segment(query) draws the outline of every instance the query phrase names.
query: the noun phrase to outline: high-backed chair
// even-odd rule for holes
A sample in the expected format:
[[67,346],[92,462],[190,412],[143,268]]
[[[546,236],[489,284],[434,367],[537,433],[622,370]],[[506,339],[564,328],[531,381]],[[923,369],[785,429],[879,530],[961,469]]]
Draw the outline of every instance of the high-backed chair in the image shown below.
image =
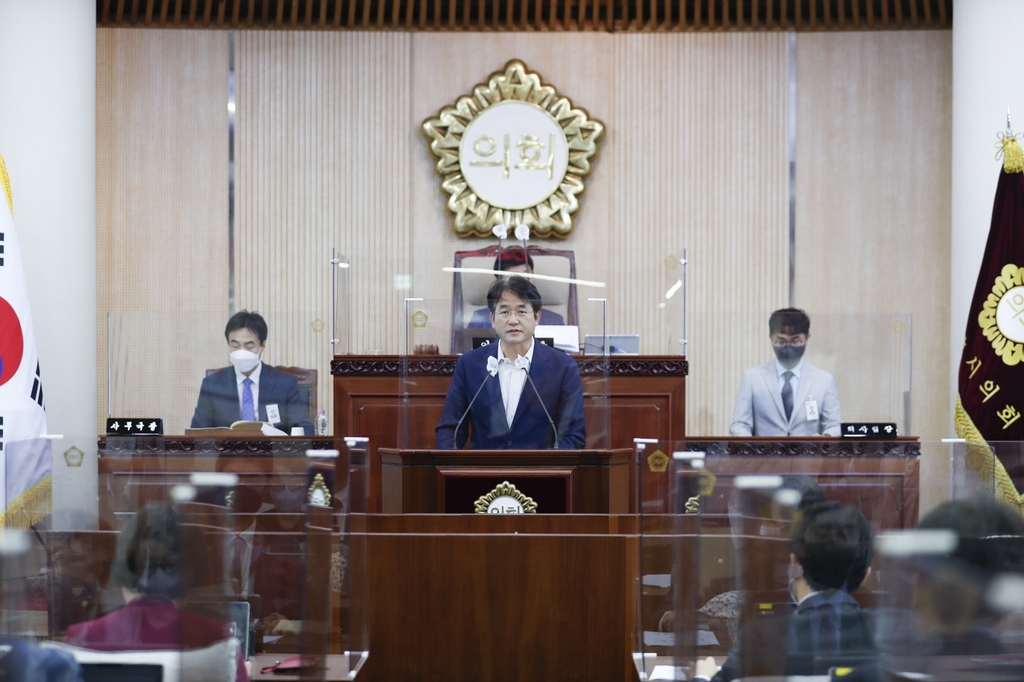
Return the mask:
[[[309,417],[311,422],[317,416],[317,394],[318,374],[318,370],[289,366],[275,366],[275,368],[286,372],[293,375],[296,379],[304,402],[308,404],[309,408]],[[218,369],[206,369],[206,377],[220,370]]]
[[[472,350],[472,340],[474,336],[493,335],[493,329],[489,334],[487,329],[466,329],[475,311],[487,307],[487,291],[495,280],[494,275],[487,273],[463,273],[455,272],[453,276],[451,343],[451,353],[456,354]],[[577,296],[575,284],[538,279],[534,281],[541,295],[543,307],[561,315],[567,325],[577,325]],[[529,246],[528,253],[534,263],[534,273],[572,279],[576,278],[574,252],[570,250],[560,250]],[[492,270],[499,250],[497,244],[479,250],[455,252],[454,263],[455,268],[475,268]]]

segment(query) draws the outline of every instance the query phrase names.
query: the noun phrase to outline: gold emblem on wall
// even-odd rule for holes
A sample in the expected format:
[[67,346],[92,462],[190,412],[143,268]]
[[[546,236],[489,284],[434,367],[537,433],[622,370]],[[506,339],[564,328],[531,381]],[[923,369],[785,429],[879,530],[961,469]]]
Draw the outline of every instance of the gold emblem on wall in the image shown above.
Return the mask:
[[656,473],[664,473],[667,469],[669,461],[669,457],[665,453],[660,450],[656,450],[648,456],[647,461],[650,471]]
[[73,446],[63,453],[66,464],[69,467],[81,467],[84,460],[84,452],[75,446]]
[[486,84],[476,85],[471,96],[464,96],[421,125],[430,142],[430,151],[438,160],[435,167],[443,179],[441,187],[448,195],[447,208],[453,215],[453,230],[461,237],[490,237],[496,225],[526,225],[534,236],[564,238],[573,233],[573,216],[579,209],[579,197],[605,127],[556,91],[518,60],[510,60],[502,71],[492,72]]
[[1009,366],[1014,366],[1024,360],[1024,269],[1012,264],[1007,264],[1002,269],[1000,276],[996,278],[991,292],[986,299],[978,318],[978,323],[984,335],[991,343],[997,355]]
[[426,328],[429,317],[423,310],[418,310],[410,316],[414,328]]
[[537,505],[533,499],[525,495],[509,482],[504,481],[493,490],[477,499],[474,505],[475,513],[505,514],[526,513],[536,513]]

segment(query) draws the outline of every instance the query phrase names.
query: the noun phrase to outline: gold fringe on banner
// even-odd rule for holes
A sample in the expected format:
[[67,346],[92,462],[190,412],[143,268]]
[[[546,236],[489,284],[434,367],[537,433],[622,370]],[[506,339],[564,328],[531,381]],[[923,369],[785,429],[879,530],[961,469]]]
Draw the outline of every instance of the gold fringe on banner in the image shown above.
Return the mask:
[[0,514],[0,528],[8,528],[27,529],[40,521],[52,511],[52,477],[48,475],[34,486],[20,495]]
[[10,210],[13,216],[13,198],[9,178],[3,157],[0,154],[0,184],[2,184],[5,196]]
[[1007,136],[1003,136],[1001,141],[1002,145],[1003,163],[1004,171],[1008,173],[1019,173],[1024,172],[1024,153],[1019,142],[1015,137]]
[[1012,506],[1024,517],[1024,494],[1019,493],[1005,468],[981,434],[964,408],[958,395],[956,403],[954,419],[956,431],[959,437],[966,440],[966,465],[990,485],[995,498]]

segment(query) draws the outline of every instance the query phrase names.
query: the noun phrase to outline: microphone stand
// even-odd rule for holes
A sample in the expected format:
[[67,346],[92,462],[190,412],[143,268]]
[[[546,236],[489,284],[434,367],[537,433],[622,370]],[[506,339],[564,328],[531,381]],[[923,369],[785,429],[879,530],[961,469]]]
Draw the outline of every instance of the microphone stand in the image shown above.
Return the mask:
[[536,386],[531,377],[527,367],[522,367],[530,384],[533,389],[535,394],[538,399],[553,431],[555,437],[553,449],[559,449],[559,438],[556,426],[542,399]]

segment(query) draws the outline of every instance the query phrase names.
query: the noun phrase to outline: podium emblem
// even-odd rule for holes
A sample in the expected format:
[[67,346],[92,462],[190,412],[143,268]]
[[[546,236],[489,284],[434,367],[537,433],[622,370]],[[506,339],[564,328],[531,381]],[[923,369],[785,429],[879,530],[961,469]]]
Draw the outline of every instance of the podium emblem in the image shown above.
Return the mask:
[[447,208],[453,215],[453,229],[459,237],[491,237],[494,226],[525,226],[537,238],[566,238],[573,232],[573,215],[578,211],[585,178],[591,171],[591,161],[598,151],[597,143],[605,127],[554,89],[518,60],[510,60],[501,71],[492,72],[487,83],[477,85],[470,96],[464,96],[422,124],[422,131],[430,141],[430,151],[437,160],[434,168],[443,177],[442,190],[448,195]]
[[647,459],[647,461],[650,471],[656,473],[664,473],[667,469],[669,461],[669,457],[665,453],[660,450],[655,450]]
[[308,489],[307,500],[308,504],[325,507],[330,505],[331,495],[322,474],[317,473]]
[[493,490],[477,499],[474,505],[475,513],[488,514],[509,514],[536,513],[537,505],[533,499],[525,495],[509,482],[504,481]]

